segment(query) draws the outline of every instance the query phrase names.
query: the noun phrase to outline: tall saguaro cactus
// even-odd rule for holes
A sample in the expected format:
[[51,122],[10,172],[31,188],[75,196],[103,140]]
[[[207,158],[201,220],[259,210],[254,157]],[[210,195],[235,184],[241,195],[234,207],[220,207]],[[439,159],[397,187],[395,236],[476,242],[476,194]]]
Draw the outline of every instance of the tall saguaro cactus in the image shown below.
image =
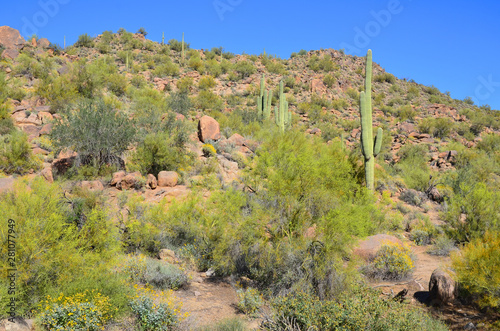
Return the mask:
[[181,45],[182,49],[181,53],[182,59],[183,64],[184,62],[185,57],[184,44],[184,31],[182,34],[182,40]]
[[280,129],[284,133],[285,129],[291,126],[292,118],[292,113],[288,109],[288,103],[286,99],[286,95],[284,93],[284,88],[283,81],[280,81],[279,100],[279,108],[275,106],[275,120],[276,124]]
[[263,121],[265,120],[269,120],[271,112],[272,93],[265,90],[265,75],[263,74],[260,85],[260,94],[257,98],[257,108],[259,116]]
[[382,128],[378,128],[377,135],[374,142],[373,136],[372,121],[372,102],[371,98],[372,64],[372,51],[368,50],[366,58],[365,79],[365,91],[361,92],[360,97],[361,136],[361,143],[365,166],[365,175],[366,187],[370,190],[374,191],[374,172],[375,158],[380,151],[382,143],[383,132]]

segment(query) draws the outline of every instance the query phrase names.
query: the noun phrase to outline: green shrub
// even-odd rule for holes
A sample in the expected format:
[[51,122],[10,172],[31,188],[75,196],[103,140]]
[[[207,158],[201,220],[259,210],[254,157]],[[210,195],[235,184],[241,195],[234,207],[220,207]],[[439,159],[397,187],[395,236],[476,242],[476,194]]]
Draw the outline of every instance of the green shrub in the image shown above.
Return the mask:
[[2,71],[0,74],[0,136],[11,132],[14,127],[10,114],[11,114],[11,106],[7,102],[7,98],[9,95],[9,91],[7,83],[5,80],[5,75]]
[[241,79],[243,79],[249,76],[255,72],[256,68],[249,62],[245,60],[243,60],[238,62],[234,65],[233,70],[239,74]]
[[373,79],[376,82],[382,83],[384,82],[388,83],[393,84],[396,82],[396,77],[393,75],[389,73],[380,73],[382,74],[375,75]]
[[222,74],[222,70],[221,66],[217,60],[215,59],[210,59],[212,60],[208,60],[205,65],[207,73],[214,77],[217,77],[221,75]]
[[102,330],[109,320],[113,318],[113,314],[117,311],[112,307],[108,297],[102,295],[95,290],[91,291],[87,291],[70,296],[65,297],[61,295],[57,298],[53,298],[48,296],[46,301],[41,302],[39,309],[41,313],[39,316],[40,321],[43,326],[51,330],[74,330],[79,329],[92,331]]
[[132,281],[147,285],[150,285],[159,289],[172,289],[176,290],[186,285],[187,285],[188,279],[184,272],[177,266],[141,255],[137,255],[135,256],[130,256],[125,263],[125,270],[131,277]]
[[421,246],[429,245],[431,242],[431,234],[424,230],[416,229],[411,231],[410,236],[410,240],[412,240],[416,245]]
[[394,243],[389,243],[381,247],[375,256],[373,261],[368,266],[363,269],[363,271],[368,277],[377,279],[388,280],[398,280],[406,278],[411,274],[415,266],[411,250],[408,246],[406,246]]
[[407,105],[400,107],[397,111],[397,115],[400,120],[403,121],[409,120],[413,120],[416,115],[416,111],[413,109],[411,105]]
[[216,86],[216,82],[214,78],[211,76],[203,76],[199,81],[198,86],[200,90],[208,90]]
[[55,123],[51,136],[57,147],[62,149],[67,148],[71,149],[78,153],[79,162],[84,165],[91,164],[100,169],[107,164],[120,166],[122,164],[121,155],[129,146],[134,139],[135,129],[126,115],[118,112],[105,105],[101,100],[82,100],[77,104],[75,108],[62,115],[62,118]]
[[194,83],[192,78],[188,76],[182,78],[177,81],[176,85],[180,93],[188,93],[193,85]]
[[89,48],[93,47],[93,38],[88,35],[86,33],[79,36],[77,41],[75,44],[76,47],[85,47]]
[[279,74],[282,75],[286,74],[286,70],[285,65],[278,60],[274,59],[276,60],[271,60],[267,61],[265,65],[266,69],[269,73]]
[[320,58],[316,55],[314,55],[309,59],[308,64],[309,68],[314,71],[317,72],[321,71],[328,72],[332,71],[335,69],[335,65],[331,59],[331,57],[325,54]]
[[409,144],[402,147],[398,153],[400,161],[392,167],[396,175],[401,176],[408,188],[423,192],[427,189],[430,174],[430,170],[426,162],[427,158],[427,147],[424,145],[409,145]]
[[214,325],[202,327],[201,331],[244,331],[248,330],[245,324],[242,319],[238,318],[229,318],[231,319],[226,319],[221,321]]
[[167,62],[159,64],[152,72],[153,75],[157,77],[165,77],[172,76],[174,77],[179,75],[179,66],[174,63],[170,61],[167,61]]
[[453,266],[461,288],[469,294],[480,307],[489,307],[498,311],[500,304],[500,268],[497,267],[500,265],[500,251],[498,248],[500,244],[500,231],[488,231],[482,236],[475,238],[464,247],[460,253],[452,255]]
[[155,304],[151,298],[145,297],[147,298],[139,298],[131,301],[130,306],[137,320],[137,323],[142,331],[166,331],[170,330],[178,325],[179,321],[173,309],[166,304],[165,303]]
[[446,235],[442,235],[438,237],[437,237],[434,242],[432,247],[427,250],[427,253],[431,255],[442,256],[449,256],[452,251],[455,251],[459,249],[455,246],[455,242],[447,236]]
[[202,151],[205,157],[213,157],[217,155],[217,152],[213,145],[207,143],[202,146]]
[[185,92],[178,92],[170,94],[170,95],[167,102],[169,108],[173,111],[180,114],[187,115],[191,107],[191,101],[188,96],[189,95]]
[[447,118],[436,118],[434,121],[433,125],[433,129],[432,133],[434,137],[443,139],[448,137],[454,126],[454,122],[451,119]]
[[443,323],[433,319],[419,309],[412,308],[394,301],[381,299],[378,292],[368,289],[362,289],[342,296],[336,300],[320,300],[315,296],[303,292],[293,293],[275,299],[272,303],[272,315],[263,324],[265,330],[361,330],[407,330],[414,329],[431,331],[448,330]]
[[[175,39],[172,39],[168,41],[168,44],[172,50],[174,50],[178,52],[181,52],[182,50],[182,41],[179,41]],[[185,51],[189,50],[190,46],[191,45],[185,42],[184,43],[184,49]]]
[[235,292],[237,292],[238,301],[237,306],[240,311],[246,314],[251,315],[255,315],[263,304],[262,298],[258,290],[251,288],[246,289],[239,289]]
[[31,150],[30,145],[28,142],[27,135],[23,132],[15,130],[10,134],[0,136],[0,170],[8,174],[16,173],[19,174],[24,174],[30,171],[30,169],[39,170],[40,165],[33,156]]
[[203,74],[205,70],[205,66],[203,60],[201,59],[201,55],[197,52],[195,52],[190,58],[188,62],[189,67],[190,67],[197,71],[201,74]]
[[216,94],[210,91],[205,90],[201,90],[195,99],[194,103],[196,107],[203,110],[207,110],[209,109],[217,111],[222,111],[223,107],[223,100]]

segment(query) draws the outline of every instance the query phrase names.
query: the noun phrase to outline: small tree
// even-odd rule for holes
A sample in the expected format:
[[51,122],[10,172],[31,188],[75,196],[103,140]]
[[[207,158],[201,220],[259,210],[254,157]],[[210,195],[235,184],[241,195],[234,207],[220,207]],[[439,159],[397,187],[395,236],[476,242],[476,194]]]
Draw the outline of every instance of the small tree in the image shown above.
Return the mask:
[[93,47],[93,38],[86,34],[87,33],[80,35],[76,43],[75,44],[76,47]]
[[148,32],[146,31],[144,27],[140,27],[142,28],[139,28],[137,32],[138,34],[142,34],[143,36],[147,36]]
[[123,162],[121,158],[122,153],[126,150],[134,138],[136,131],[131,121],[124,114],[120,113],[108,106],[101,100],[94,100],[84,99],[77,104],[75,108],[69,111],[55,124],[51,135],[57,147],[61,149],[68,148],[73,150],[78,153],[77,164],[92,165],[100,169],[105,165],[110,165],[123,166]]

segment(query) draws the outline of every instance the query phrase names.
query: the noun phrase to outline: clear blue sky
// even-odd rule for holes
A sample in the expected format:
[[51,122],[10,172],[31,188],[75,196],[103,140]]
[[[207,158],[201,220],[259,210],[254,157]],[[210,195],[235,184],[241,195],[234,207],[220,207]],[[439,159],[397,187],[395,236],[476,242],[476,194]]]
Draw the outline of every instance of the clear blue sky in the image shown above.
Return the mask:
[[373,50],[374,60],[399,78],[407,78],[426,85],[436,85],[442,92],[449,91],[452,97],[461,99],[471,95],[478,105],[489,104],[494,109],[500,109],[500,0],[473,1],[457,0],[432,1],[428,0],[311,0],[307,1],[221,0],[180,1],[76,0],[19,0],[3,2],[0,14],[0,25],[7,25],[20,30],[25,37],[35,31],[39,37],[47,37],[51,42],[63,44],[64,35],[68,45],[74,43],[80,34],[87,33],[94,36],[106,30],[116,31],[121,27],[132,32],[143,26],[149,34],[147,38],[160,42],[163,31],[167,40],[172,38],[181,39],[182,31],[193,48],[208,48],[222,46],[227,50],[235,53],[260,54],[265,47],[266,52],[285,58],[302,49],[345,48],[348,54],[363,56],[369,47]]

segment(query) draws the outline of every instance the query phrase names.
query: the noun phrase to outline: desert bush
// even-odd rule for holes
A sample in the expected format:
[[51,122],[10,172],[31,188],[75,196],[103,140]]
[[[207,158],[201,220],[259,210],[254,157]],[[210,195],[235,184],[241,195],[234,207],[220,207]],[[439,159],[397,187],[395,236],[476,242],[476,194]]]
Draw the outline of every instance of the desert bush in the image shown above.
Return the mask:
[[410,236],[410,240],[412,240],[416,245],[421,246],[429,245],[431,242],[431,234],[424,230],[416,229],[411,231]]
[[15,130],[11,133],[6,135],[0,136],[0,170],[8,174],[16,173],[19,174],[24,174],[30,171],[30,169],[38,170],[40,167],[40,162],[37,161],[32,154],[30,146],[28,142],[27,135],[23,132]]
[[155,304],[151,298],[145,297],[147,298],[138,298],[130,302],[131,309],[137,320],[136,322],[141,330],[148,331],[167,331],[178,325],[179,321],[173,309],[166,303]]
[[212,60],[208,60],[205,65],[207,73],[214,77],[217,77],[221,75],[222,73],[222,69],[220,63],[215,59],[210,59]]
[[5,80],[5,75],[4,72],[0,73],[0,136],[11,132],[14,127],[10,114],[11,110],[11,106],[7,102],[7,98],[9,94],[9,91],[7,83]]
[[189,92],[194,83],[192,78],[187,76],[182,78],[177,81],[176,85],[180,93],[185,93]]
[[79,36],[77,41],[75,44],[76,47],[85,47],[89,48],[93,47],[93,38],[88,35],[86,33]]
[[323,82],[327,87],[331,88],[336,82],[336,78],[330,74],[328,74],[323,78]]
[[210,91],[206,90],[203,90],[199,92],[194,101],[195,106],[200,109],[205,110],[209,109],[217,111],[221,111],[223,108],[223,100],[216,94]]
[[442,139],[448,137],[453,128],[454,124],[452,120],[448,118],[436,118],[434,121],[433,129],[432,133],[434,137],[440,138]]
[[214,87],[216,86],[216,82],[214,78],[211,76],[203,76],[199,81],[198,86],[200,90],[209,90]]
[[187,115],[189,110],[191,107],[191,101],[188,96],[189,95],[185,92],[178,92],[174,93],[171,93],[167,101],[167,104],[170,109],[175,112],[180,114]]
[[418,191],[425,191],[427,188],[430,174],[430,170],[426,162],[427,158],[427,147],[423,145],[404,145],[398,153],[400,161],[392,167],[395,175],[400,175],[404,181],[408,188],[414,189]]
[[39,306],[40,315],[38,317],[42,326],[51,330],[101,330],[112,318],[117,309],[112,307],[109,298],[101,294],[97,290],[88,291],[70,296],[65,296],[61,295],[57,298],[47,297],[46,300],[41,302]]
[[139,255],[129,255],[125,263],[124,271],[129,274],[132,281],[151,286],[158,289],[172,289],[176,290],[186,285],[188,281],[186,274],[178,267],[168,263],[144,256],[141,254]]
[[249,315],[255,315],[263,304],[262,298],[258,290],[251,288],[243,289],[241,288],[237,290],[238,303],[237,304],[238,309],[242,312]]
[[416,111],[410,106],[412,105],[406,105],[398,108],[397,113],[398,118],[402,121],[411,120],[413,120],[416,115]]
[[238,73],[241,79],[243,79],[249,76],[254,73],[256,69],[253,64],[245,60],[237,62],[233,67],[233,70],[237,73]]
[[275,59],[276,60],[270,60],[265,63],[265,66],[268,72],[282,75],[286,74],[286,69],[284,64],[279,60]]
[[312,70],[316,72],[322,71],[327,72],[333,71],[335,69],[335,65],[331,59],[331,57],[325,54],[320,58],[316,55],[314,55],[309,59],[308,63],[308,67]]
[[387,83],[394,84],[396,81],[396,77],[393,75],[389,73],[380,73],[382,74],[375,75],[373,79],[376,82],[382,83],[386,82]]
[[188,63],[189,67],[197,71],[201,74],[203,74],[205,70],[205,66],[200,54],[196,51],[192,50],[190,52],[190,57]]
[[[17,183],[15,189],[10,193],[0,197],[0,212],[5,218],[14,220],[16,236],[17,284],[18,313],[22,316],[29,315],[47,295],[58,297],[61,292],[70,297],[76,294],[95,289],[104,296],[109,297],[112,307],[118,308],[121,313],[126,309],[126,300],[129,290],[123,286],[123,278],[115,272],[115,259],[120,247],[117,237],[117,229],[104,215],[101,209],[87,215],[87,220],[82,223],[81,229],[66,220],[71,206],[63,197],[63,192],[54,185],[49,184],[41,178],[36,178],[28,187],[26,183]],[[0,237],[0,256],[7,256],[7,232],[1,232]],[[3,298],[7,297],[7,278],[0,278],[0,293]],[[0,304],[3,311],[7,311],[6,300],[2,300]],[[1,269],[7,270],[7,259],[1,262]]]
[[409,276],[415,267],[411,250],[408,246],[393,243],[389,243],[381,247],[375,256],[372,262],[362,270],[368,277],[377,279],[388,280],[396,280],[403,279]]
[[174,63],[170,61],[167,61],[156,66],[156,67],[152,72],[153,75],[157,77],[163,77],[174,76],[174,77],[179,75],[179,66]]
[[452,251],[455,251],[459,249],[455,246],[455,242],[452,239],[445,235],[442,235],[437,237],[434,241],[433,246],[428,249],[427,253],[431,255],[442,256],[449,256]]
[[[179,41],[175,39],[172,39],[168,41],[168,44],[172,50],[174,50],[178,52],[181,52],[182,50],[182,41]],[[184,50],[186,51],[190,49],[190,44],[184,42]]]
[[54,126],[51,137],[59,149],[67,148],[71,149],[78,153],[79,163],[85,165],[91,164],[100,170],[104,165],[109,164],[120,166],[122,162],[121,155],[129,146],[134,139],[135,129],[126,115],[118,112],[108,107],[100,100],[81,100],[74,108],[63,115],[61,120],[57,121]]
[[498,266],[500,263],[500,252],[498,248],[500,244],[500,231],[486,231],[484,235],[473,239],[458,253],[452,255],[453,267],[461,287],[482,308],[489,307],[498,311],[500,304],[500,270]]
[[160,171],[167,170],[171,170],[176,171],[181,168],[185,169],[191,167],[194,162],[194,156],[186,148],[189,132],[184,122],[175,120],[175,114],[170,112],[165,122],[160,127],[159,131],[155,131],[148,133],[145,137],[139,144],[136,151],[132,157],[132,163],[131,167],[138,170],[144,174],[152,174],[157,175]]
[[410,189],[403,191],[400,195],[400,199],[408,204],[420,207],[425,200],[426,200],[425,195],[417,191],[412,189]]
[[217,155],[217,152],[213,145],[207,143],[202,146],[202,151],[205,157],[213,157]]
[[391,300],[381,299],[379,293],[370,289],[362,289],[342,296],[334,300],[319,300],[316,296],[303,292],[292,293],[285,296],[276,298],[272,303],[272,314],[263,322],[263,329],[273,331],[284,330],[402,330],[415,329],[432,331],[437,330],[448,330],[444,324],[432,318],[421,310],[409,307]]
[[231,319],[226,319],[219,322],[217,324],[203,327],[200,331],[244,331],[248,330],[243,320],[239,318],[229,318]]

